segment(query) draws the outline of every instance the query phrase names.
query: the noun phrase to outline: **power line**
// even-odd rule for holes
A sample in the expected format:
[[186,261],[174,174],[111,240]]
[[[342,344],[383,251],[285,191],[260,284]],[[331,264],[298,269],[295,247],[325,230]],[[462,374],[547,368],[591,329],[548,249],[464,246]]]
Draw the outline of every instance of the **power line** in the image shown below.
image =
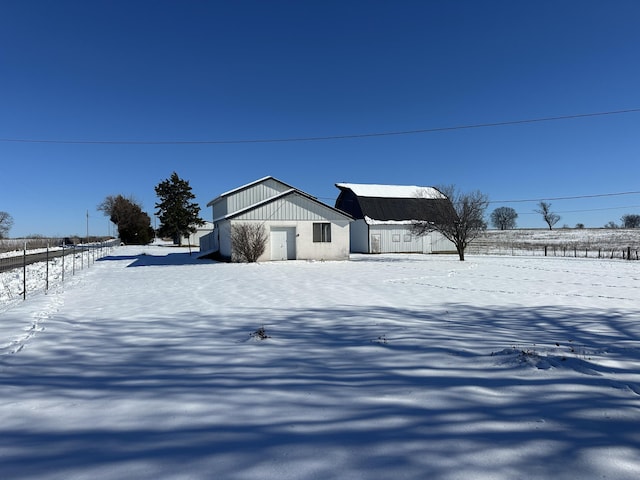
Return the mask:
[[[640,194],[640,191],[631,191],[627,192],[622,192],[598,194],[558,197],[548,197],[529,199],[496,200],[487,202],[490,204],[499,203],[517,203],[536,202],[550,200],[559,200],[582,199],[619,196]],[[333,197],[315,197],[324,200],[333,200]],[[635,205],[628,207],[614,207],[617,208],[635,208]],[[605,210],[610,208],[604,208],[602,209],[595,209],[598,210]],[[585,211],[596,211],[594,210],[582,210]]]
[[527,199],[503,200],[490,201],[489,203],[517,203],[532,202],[558,200],[583,199],[592,198],[607,197],[640,194],[640,191],[631,191],[629,192],[608,193],[602,194],[582,195],[576,196],[554,197],[543,198]]
[[112,140],[59,140],[0,138],[0,142],[11,143],[73,144],[106,145],[209,145],[232,144],[273,143],[283,143],[338,140],[380,137],[421,134],[470,129],[526,124],[573,119],[640,112],[640,108],[570,115],[546,117],[509,121],[463,125],[412,130],[341,135],[282,138],[223,140],[179,141],[134,141]]
[[[570,210],[562,211],[558,211],[554,213],[571,213],[594,212],[599,211],[618,210],[636,208],[640,208],[640,205],[631,205],[627,206],[623,206],[602,208],[590,209]],[[516,212],[520,215],[540,215],[540,213],[536,212]]]

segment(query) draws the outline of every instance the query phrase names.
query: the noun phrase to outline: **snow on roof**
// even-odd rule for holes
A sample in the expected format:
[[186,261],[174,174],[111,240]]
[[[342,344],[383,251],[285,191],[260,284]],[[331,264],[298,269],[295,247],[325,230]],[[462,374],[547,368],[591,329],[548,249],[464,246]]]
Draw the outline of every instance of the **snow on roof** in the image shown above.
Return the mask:
[[432,187],[396,185],[363,184],[343,183],[339,183],[335,185],[340,188],[350,189],[356,196],[363,197],[390,198],[431,198],[435,199],[442,198],[447,198],[439,191]]

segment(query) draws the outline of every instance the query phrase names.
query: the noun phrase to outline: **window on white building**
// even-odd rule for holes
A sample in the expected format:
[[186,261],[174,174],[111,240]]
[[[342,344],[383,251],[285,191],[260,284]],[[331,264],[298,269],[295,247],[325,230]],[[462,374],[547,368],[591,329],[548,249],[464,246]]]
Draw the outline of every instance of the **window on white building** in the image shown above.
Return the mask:
[[322,242],[326,243],[331,241],[331,223],[313,223],[313,243]]

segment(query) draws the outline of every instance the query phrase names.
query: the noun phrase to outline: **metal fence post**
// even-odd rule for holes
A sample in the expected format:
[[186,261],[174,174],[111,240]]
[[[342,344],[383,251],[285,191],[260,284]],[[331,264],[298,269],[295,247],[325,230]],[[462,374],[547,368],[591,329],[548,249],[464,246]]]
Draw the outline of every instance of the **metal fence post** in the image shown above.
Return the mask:
[[49,286],[49,244],[47,244],[46,251],[46,257],[45,278],[45,292],[48,292]]
[[25,243],[23,253],[23,300],[26,300],[26,250],[27,246],[25,241]]

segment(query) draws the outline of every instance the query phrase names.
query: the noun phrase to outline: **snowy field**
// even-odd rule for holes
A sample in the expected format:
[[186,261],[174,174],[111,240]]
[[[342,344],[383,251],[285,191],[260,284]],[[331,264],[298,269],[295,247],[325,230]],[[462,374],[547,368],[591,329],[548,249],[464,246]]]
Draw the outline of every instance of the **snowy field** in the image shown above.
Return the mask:
[[438,479],[640,479],[640,262],[568,258],[471,256],[463,263],[454,256],[387,255],[354,257],[348,262],[286,262],[244,265],[198,261],[181,248],[123,246],[61,285],[0,310],[0,473],[2,479]]
[[544,256],[546,247],[547,256],[623,259],[630,255],[633,260],[639,259],[640,243],[640,229],[558,229],[554,230],[540,229],[490,230],[485,231],[473,241],[468,249],[468,253],[473,254]]

